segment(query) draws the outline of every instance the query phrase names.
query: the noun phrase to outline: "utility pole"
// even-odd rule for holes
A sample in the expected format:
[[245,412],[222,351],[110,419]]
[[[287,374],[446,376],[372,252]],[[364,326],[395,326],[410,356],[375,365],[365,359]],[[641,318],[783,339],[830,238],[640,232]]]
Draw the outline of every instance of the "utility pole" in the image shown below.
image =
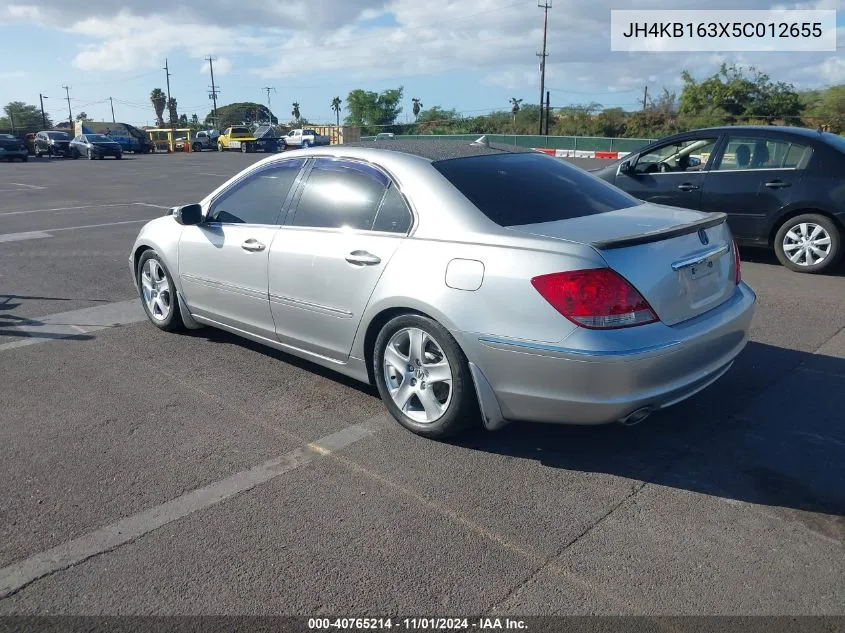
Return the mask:
[[45,99],[49,97],[39,94],[41,108],[42,120],[42,127],[46,129],[47,125],[46,124],[46,118],[43,101]]
[[170,122],[170,127],[173,128],[173,123],[170,108],[171,99],[170,92],[170,78],[171,74],[169,72],[168,60],[166,59],[164,70],[166,71],[167,98],[166,107],[168,111],[168,119]]
[[216,58],[210,56],[205,58],[209,65],[211,81],[211,90],[209,93],[209,98],[211,98],[213,102],[213,113],[214,127],[217,128],[219,124],[217,113],[217,97],[218,91],[214,81],[213,68],[213,62]]
[[272,126],[272,119],[271,102],[270,93],[271,89],[275,94],[276,90],[275,87],[263,87],[262,90],[266,91],[267,95],[268,109],[268,124]]
[[550,91],[546,91],[546,95],[545,118],[545,135],[548,136],[549,134],[550,104]]
[[645,114],[647,107],[648,89],[647,84],[644,89],[643,104],[643,111]]
[[116,123],[113,105],[113,99],[110,95],[109,99],[111,108],[111,110],[113,121],[113,123]]
[[540,57],[540,73],[541,77],[540,90],[540,109],[539,132],[541,135],[543,132],[543,100],[545,89],[545,64],[547,55],[547,37],[548,11],[552,6],[552,0],[545,0],[541,3],[538,2],[538,7],[543,8],[544,12],[543,51],[536,56]]
[[66,98],[68,105],[69,118],[69,122],[71,130],[73,130],[73,119],[70,100],[69,93],[69,86],[63,84],[62,88],[66,90]]

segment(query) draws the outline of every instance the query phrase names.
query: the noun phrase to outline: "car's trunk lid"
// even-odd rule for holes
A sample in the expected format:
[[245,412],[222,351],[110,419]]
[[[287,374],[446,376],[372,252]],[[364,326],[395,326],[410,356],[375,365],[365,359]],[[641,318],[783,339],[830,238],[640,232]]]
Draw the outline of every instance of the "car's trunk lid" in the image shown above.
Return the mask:
[[546,223],[510,227],[515,230],[535,235],[589,244],[597,250],[610,267],[625,277],[638,290],[667,325],[673,325],[700,315],[716,307],[731,297],[735,290],[735,265],[732,253],[732,237],[724,214],[699,212],[652,204],[642,204],[632,208]]

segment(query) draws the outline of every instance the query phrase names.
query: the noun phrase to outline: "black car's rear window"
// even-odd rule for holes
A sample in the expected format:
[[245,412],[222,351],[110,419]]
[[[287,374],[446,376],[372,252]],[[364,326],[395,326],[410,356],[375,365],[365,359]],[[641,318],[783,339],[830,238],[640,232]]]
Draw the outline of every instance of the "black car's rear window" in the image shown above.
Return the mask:
[[432,165],[490,219],[503,227],[557,221],[632,207],[643,203],[611,185],[559,159],[535,152],[485,155],[437,161]]

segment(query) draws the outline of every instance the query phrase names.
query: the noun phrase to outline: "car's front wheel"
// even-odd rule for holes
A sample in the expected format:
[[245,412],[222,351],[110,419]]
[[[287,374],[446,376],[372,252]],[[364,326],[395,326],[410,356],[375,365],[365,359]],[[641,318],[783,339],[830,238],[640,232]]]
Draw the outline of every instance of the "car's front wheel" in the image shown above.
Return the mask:
[[817,273],[829,270],[836,265],[842,254],[841,234],[835,223],[827,217],[817,214],[803,214],[787,220],[776,233],[774,246],[777,258],[786,267],[796,272]]
[[180,330],[184,327],[180,312],[174,283],[171,276],[163,262],[155,251],[147,250],[140,257],[137,269],[137,281],[143,307],[150,321],[157,327],[166,331],[175,331]]
[[374,377],[381,397],[393,417],[403,426],[416,434],[435,439],[447,438],[460,434],[480,420],[468,363],[458,344],[445,328],[432,319],[417,314],[406,314],[394,318],[384,325],[377,337],[373,357]]

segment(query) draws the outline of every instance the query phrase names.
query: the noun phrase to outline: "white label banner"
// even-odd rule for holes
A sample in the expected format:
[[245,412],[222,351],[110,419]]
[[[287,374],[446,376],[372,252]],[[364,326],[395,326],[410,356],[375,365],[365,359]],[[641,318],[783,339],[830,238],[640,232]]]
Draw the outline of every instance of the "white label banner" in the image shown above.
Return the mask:
[[836,10],[787,10],[611,10],[611,51],[620,52],[820,52],[836,51]]

